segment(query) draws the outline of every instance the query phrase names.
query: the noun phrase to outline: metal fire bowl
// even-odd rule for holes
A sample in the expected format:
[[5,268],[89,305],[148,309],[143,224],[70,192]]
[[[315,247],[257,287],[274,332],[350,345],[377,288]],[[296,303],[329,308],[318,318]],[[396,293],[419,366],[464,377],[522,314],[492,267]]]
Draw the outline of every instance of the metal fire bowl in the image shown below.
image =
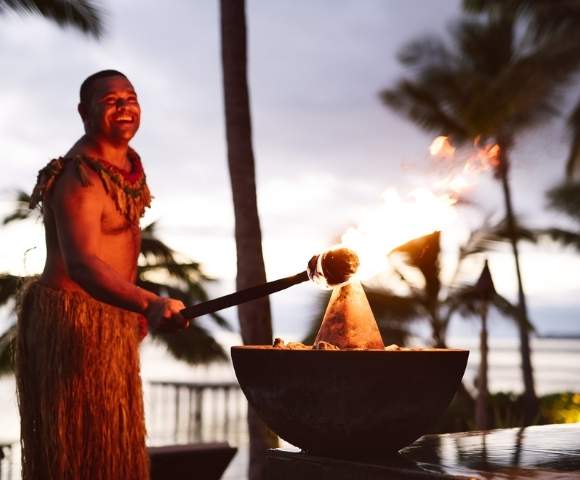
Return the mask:
[[233,363],[239,383],[250,404],[271,429],[288,442],[311,454],[334,457],[358,459],[378,457],[394,453],[424,434],[445,411],[461,381],[467,362],[469,350],[433,349],[417,351],[352,350],[332,351],[275,349],[269,346],[238,346],[231,349]]

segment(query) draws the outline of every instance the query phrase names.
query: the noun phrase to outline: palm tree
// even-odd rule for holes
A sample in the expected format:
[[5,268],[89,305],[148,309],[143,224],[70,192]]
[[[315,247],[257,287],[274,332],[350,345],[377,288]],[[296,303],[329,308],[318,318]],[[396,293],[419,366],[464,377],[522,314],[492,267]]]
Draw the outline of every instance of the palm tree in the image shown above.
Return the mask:
[[[137,276],[138,285],[159,295],[167,295],[181,300],[186,304],[207,300],[207,294],[203,285],[214,280],[204,274],[199,263],[184,259],[157,237],[156,223],[152,223],[143,229]],[[153,333],[153,338],[157,341],[165,344],[168,350],[176,359],[184,361],[192,365],[226,360],[227,356],[223,348],[207,330],[194,322],[187,330],[169,334]],[[32,277],[23,277],[0,272],[0,307],[12,303],[15,307],[18,290]],[[14,322],[0,337],[0,374],[12,372],[12,354],[16,328]],[[25,220],[36,214],[28,208],[29,195],[22,191],[16,191],[15,209],[2,220],[3,226],[16,221]],[[218,314],[210,315],[221,328],[230,329],[229,324]],[[157,279],[161,277],[162,283]]]
[[547,193],[548,201],[548,207],[564,214],[577,225],[577,229],[554,227],[541,230],[540,234],[546,235],[563,246],[568,246],[573,248],[580,252],[580,181],[566,181],[561,184],[553,188]]
[[493,12],[483,18],[470,16],[462,19],[451,28],[451,45],[441,39],[432,37],[412,42],[401,51],[400,59],[410,72],[410,76],[397,84],[394,88],[381,92],[381,97],[387,105],[410,119],[422,128],[435,133],[449,135],[455,142],[481,141],[498,145],[499,149],[495,164],[495,175],[501,184],[506,213],[507,227],[514,260],[518,286],[519,332],[524,388],[525,421],[531,422],[537,411],[537,401],[531,357],[528,325],[529,321],[520,264],[515,215],[509,178],[510,166],[510,152],[518,135],[556,114],[562,89],[567,86],[580,65],[578,46],[560,42],[550,37],[537,38],[518,34],[515,16]]
[[[247,76],[247,53],[245,7],[245,0],[220,0],[221,24],[221,44],[228,162],[234,207],[237,262],[236,287],[241,289],[265,282],[266,278],[261,241],[261,231],[257,205],[251,123]],[[238,306],[238,314],[242,337],[245,344],[272,344],[272,330],[269,298],[265,298]],[[264,478],[265,459],[263,454],[267,449],[277,445],[277,439],[267,428],[251,407],[248,412],[248,421],[250,440],[249,480],[260,480]]]
[[88,0],[0,0],[0,15],[10,10],[23,14],[40,15],[56,23],[61,27],[71,26],[86,34],[98,38],[102,35],[104,28],[102,17],[102,12],[95,2]]
[[486,429],[490,427],[488,416],[488,401],[489,397],[488,378],[488,354],[489,350],[488,341],[488,327],[487,322],[489,309],[490,305],[495,299],[497,304],[497,293],[494,286],[487,260],[485,260],[484,266],[476,283],[472,286],[468,286],[461,289],[458,293],[458,297],[461,297],[459,312],[464,316],[479,316],[481,321],[480,332],[480,360],[477,378],[477,395],[475,405],[475,423],[477,429]]
[[[573,49],[577,49],[580,44],[580,0],[464,0],[463,5],[467,11],[480,13],[489,12],[498,15],[510,15],[521,23],[521,30],[526,32],[532,39],[544,41],[548,38],[551,42],[566,45]],[[566,173],[569,180],[580,171],[580,102],[578,102],[568,118],[568,126],[572,135],[571,146],[566,164]]]

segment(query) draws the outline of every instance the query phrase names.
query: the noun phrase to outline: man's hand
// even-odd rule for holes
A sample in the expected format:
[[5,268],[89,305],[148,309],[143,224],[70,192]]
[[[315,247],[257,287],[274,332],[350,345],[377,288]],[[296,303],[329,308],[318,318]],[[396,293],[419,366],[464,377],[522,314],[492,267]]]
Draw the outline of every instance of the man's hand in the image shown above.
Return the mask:
[[179,312],[185,308],[184,304],[179,300],[168,298],[158,297],[150,301],[145,314],[151,332],[166,333],[172,332],[189,327],[189,320],[185,319]]

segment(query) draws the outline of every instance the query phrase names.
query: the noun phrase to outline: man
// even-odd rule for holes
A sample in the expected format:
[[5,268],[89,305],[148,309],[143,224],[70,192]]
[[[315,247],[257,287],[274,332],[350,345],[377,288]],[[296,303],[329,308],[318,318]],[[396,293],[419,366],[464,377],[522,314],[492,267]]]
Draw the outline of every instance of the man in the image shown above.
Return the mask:
[[37,184],[32,195],[31,206],[41,205],[44,217],[47,257],[43,274],[24,292],[20,314],[17,354],[17,380],[21,421],[23,480],[119,480],[148,478],[149,468],[145,445],[145,433],[138,349],[145,318],[150,329],[174,330],[188,325],[179,313],[184,306],[180,301],[160,297],[135,285],[140,239],[139,219],[151,201],[139,156],[128,145],[140,126],[140,106],[133,86],[124,74],[111,69],[89,76],[81,86],[79,110],[86,132],[64,157],[53,160],[39,172]]

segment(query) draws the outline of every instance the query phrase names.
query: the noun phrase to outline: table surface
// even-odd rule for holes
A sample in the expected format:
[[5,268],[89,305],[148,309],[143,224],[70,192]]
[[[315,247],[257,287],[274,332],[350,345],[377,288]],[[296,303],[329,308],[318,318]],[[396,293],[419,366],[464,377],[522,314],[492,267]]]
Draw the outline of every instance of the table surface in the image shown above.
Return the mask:
[[400,452],[406,458],[414,462],[422,469],[430,472],[462,477],[479,478],[504,478],[517,479],[536,478],[549,479],[580,478],[580,423],[575,424],[537,426],[532,427],[425,436]]
[[[359,461],[311,456],[294,448],[271,449],[268,454],[271,469],[269,479],[318,479],[348,480],[362,478],[375,480],[390,479],[533,479],[580,479],[580,423],[563,425],[550,425],[522,428],[467,432],[424,436],[395,455],[373,460]],[[300,471],[300,478],[294,475]]]

